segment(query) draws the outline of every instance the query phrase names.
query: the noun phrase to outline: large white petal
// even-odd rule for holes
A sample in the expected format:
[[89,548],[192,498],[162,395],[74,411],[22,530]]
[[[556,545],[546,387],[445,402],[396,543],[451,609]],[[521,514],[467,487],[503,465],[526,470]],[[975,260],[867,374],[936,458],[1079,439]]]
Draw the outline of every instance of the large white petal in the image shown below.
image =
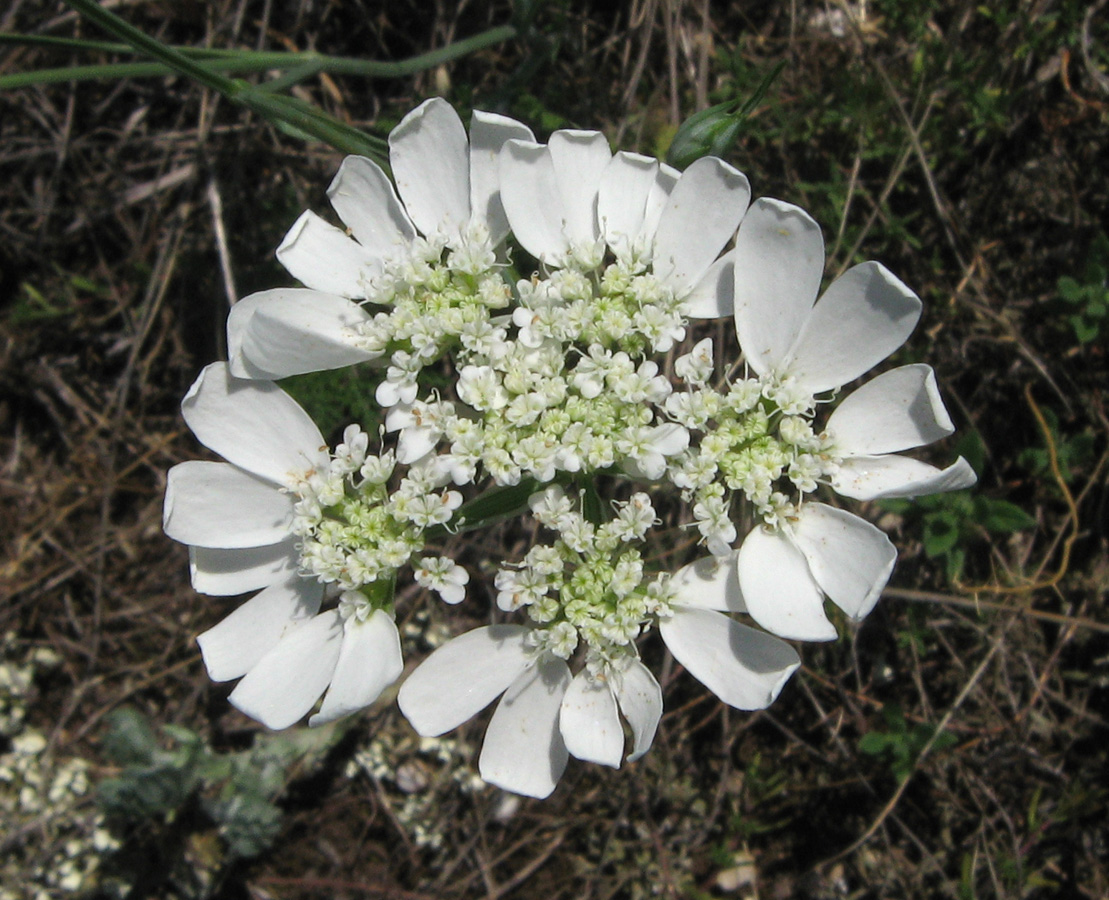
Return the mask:
[[784,365],[800,384],[814,393],[838,387],[855,379],[883,360],[904,343],[918,322],[922,307],[920,299],[881,264],[871,261],[853,267],[832,283],[813,309]]
[[469,719],[502,693],[533,661],[524,643],[528,628],[514,625],[495,625],[476,629],[454,638],[435,651],[410,674],[400,689],[398,701],[402,712],[416,731],[423,736],[436,736],[451,730]]
[[507,141],[513,139],[534,142],[534,134],[527,126],[511,118],[491,113],[475,110],[472,117],[470,132],[470,197],[473,222],[483,222],[487,225],[493,244],[499,244],[509,232],[509,226],[501,201],[498,153]]
[[342,622],[337,610],[330,610],[288,630],[273,648],[259,660],[233,690],[228,699],[236,708],[271,729],[281,729],[293,725],[309,712],[331,681],[339,656],[343,634]]
[[163,512],[163,528],[168,537],[186,544],[225,549],[265,547],[287,539],[291,533],[294,502],[292,496],[282,492],[274,485],[230,464],[197,460],[192,460],[176,464],[169,470]]
[[896,561],[897,550],[885,533],[870,523],[850,513],[820,503],[807,503],[802,505],[792,532],[794,542],[808,563],[811,574],[823,591],[852,619],[859,620],[866,616],[876,603],[890,576]]
[[327,192],[333,208],[368,254],[383,260],[395,259],[416,236],[416,231],[386,174],[376,163],[364,157],[348,155],[341,165]]
[[623,755],[624,735],[617,708],[616,700],[608,684],[594,678],[584,669],[573,678],[562,699],[559,720],[559,726],[564,743],[569,753],[578,759],[618,768]]
[[300,556],[296,548],[300,539],[294,535],[282,541],[269,546],[229,549],[200,547],[195,545],[189,547],[191,581],[194,589],[203,594],[222,596],[237,595],[281,581],[296,571]]
[[289,485],[290,479],[327,461],[326,444],[313,420],[293,399],[272,382],[232,378],[227,363],[212,363],[203,370],[182,401],[182,414],[189,427],[200,442],[236,466],[281,485]]
[[867,455],[893,453],[927,444],[952,434],[954,428],[940,397],[934,373],[928,365],[918,364],[900,367],[884,373],[869,381],[843,400],[829,418],[825,430],[833,440],[837,453],[843,456]]
[[197,637],[209,678],[217,682],[231,680],[245,675],[274,647],[289,628],[316,615],[322,602],[323,586],[317,582],[294,575],[261,591],[217,624]]
[[228,318],[228,350],[231,374],[237,378],[277,379],[303,373],[344,367],[370,360],[373,355],[353,345],[354,328],[372,318],[357,304],[340,296],[302,289],[276,289],[247,296],[234,306]]
[[758,624],[772,633],[789,639],[812,641],[833,640],[838,634],[824,613],[822,593],[809,570],[808,564],[804,557],[785,535],[756,526],[746,537],[739,551],[737,563],[740,588],[749,613]]
[[601,132],[561,130],[553,133],[548,143],[558,189],[564,233],[571,243],[584,246],[591,245],[600,234],[597,216],[598,193],[602,175],[612,156],[607,140]]
[[740,224],[735,246],[735,319],[738,338],[748,364],[758,375],[765,375],[778,370],[797,338],[817,296],[824,267],[824,246],[820,226],[800,207],[769,198],[760,198],[753,203]]
[[338,659],[331,682],[318,713],[309,718],[309,726],[318,726],[357,711],[373,703],[385,689],[399,677],[404,669],[399,634],[392,616],[378,608],[364,623],[353,616],[346,620]]
[[800,664],[800,658],[789,645],[773,636],[740,624],[722,613],[711,610],[676,607],[672,617],[660,620],[659,628],[663,639],[673,655],[688,671],[727,704],[742,710],[762,709],[773,702],[792,673]]
[[747,609],[740,590],[737,567],[738,550],[724,557],[707,556],[678,570],[673,579],[672,586],[676,592],[675,603],[682,606],[740,613],[746,613]]
[[407,114],[389,136],[390,160],[398,191],[414,224],[426,235],[440,233],[453,240],[464,230],[470,218],[469,148],[465,128],[452,106],[440,98],[432,98]]
[[653,255],[655,273],[680,293],[686,293],[695,287],[736,231],[750,201],[751,191],[746,175],[716,157],[702,157],[689,166],[681,176],[669,197],[658,224]]
[[716,318],[734,315],[735,265],[735,254],[733,250],[727,252],[711,265],[684,300],[686,314],[693,318]]
[[631,728],[633,737],[633,748],[628,757],[628,762],[633,762],[645,754],[652,744],[663,709],[663,704],[661,688],[651,672],[638,660],[633,660],[630,665],[618,674],[614,687],[619,706]]
[[290,274],[309,288],[350,298],[363,299],[370,279],[381,270],[381,260],[350,237],[341,229],[328,223],[310,210],[301,215],[286,235],[276,251],[277,258]]
[[563,232],[559,190],[549,148],[543,145],[510,139],[503,147],[499,159],[502,204],[513,234],[522,247],[535,258],[553,266],[563,265],[568,248],[567,238]]
[[619,255],[628,251],[638,242],[642,234],[647,201],[657,177],[659,162],[654,158],[621,151],[612,156],[602,175],[598,191],[598,219],[601,230],[609,247]]
[[861,456],[845,459],[831,479],[832,487],[841,495],[855,499],[866,500],[879,498],[912,497],[964,489],[976,484],[977,476],[967,461],[960,457],[950,466],[942,470],[923,462],[904,456],[888,455],[884,456]]
[[648,195],[644,213],[642,234],[652,237],[656,234],[661,217],[668,203],[670,195],[681,176],[681,172],[672,166],[660,162],[657,173]]
[[571,678],[568,666],[561,659],[549,658],[532,667],[517,677],[504,694],[488,726],[479,760],[479,773],[485,781],[509,791],[543,799],[553,791],[567,764],[568,754],[558,726],[560,705]]

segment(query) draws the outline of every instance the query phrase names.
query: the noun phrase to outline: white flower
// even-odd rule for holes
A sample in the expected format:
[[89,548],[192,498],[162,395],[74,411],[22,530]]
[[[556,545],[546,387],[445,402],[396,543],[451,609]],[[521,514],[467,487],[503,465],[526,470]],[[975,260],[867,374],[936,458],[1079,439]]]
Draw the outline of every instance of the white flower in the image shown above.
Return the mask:
[[430,244],[465,250],[471,233],[485,234],[495,247],[509,231],[500,199],[497,156],[507,139],[534,139],[529,128],[507,117],[478,111],[473,114],[469,138],[456,112],[443,99],[433,98],[410,112],[390,134],[390,159],[397,190],[377,163],[362,157],[347,157],[327,192],[334,209],[352,236],[308,210],[298,219],[277,250],[278,260],[307,288],[266,291],[246,297],[234,306],[228,321],[228,344],[233,374],[242,377],[280,378],[295,374],[350,365],[380,356],[380,349],[368,348],[357,339],[358,328],[370,326],[373,317],[352,300],[375,299],[373,284],[390,263],[402,261],[418,245],[420,232],[432,238]]
[[415,579],[422,586],[436,591],[444,601],[450,604],[457,604],[465,598],[465,586],[469,580],[469,574],[463,567],[446,557],[424,557],[415,568]]
[[654,276],[684,300],[687,314],[699,317],[724,316],[732,310],[731,254],[719,255],[734,234],[751,198],[747,177],[719,159],[708,157],[696,161],[683,173],[647,157],[622,152],[612,155],[603,133],[586,131],[555,131],[546,146],[523,140],[506,141],[500,156],[501,197],[513,234],[527,251],[551,267],[580,264],[584,250],[596,255],[595,267],[601,260],[595,248],[607,244],[620,260],[640,259],[653,265]]
[[[917,323],[922,308],[919,298],[885,268],[874,261],[857,265],[833,282],[815,304],[823,270],[824,252],[820,227],[801,208],[765,197],[755,202],[742,222],[736,240],[735,322],[745,359],[779,403],[801,410],[813,404],[810,398],[855,380],[902,345]],[[805,503],[793,521],[751,531],[738,554],[739,583],[750,615],[763,627],[785,637],[806,640],[834,639],[835,630],[822,611],[826,594],[853,619],[863,618],[873,607],[892,570],[897,551],[882,532],[857,517],[826,505]],[[832,451],[847,458],[832,479],[836,489],[852,497],[905,495],[970,486],[974,474],[962,458],[943,472],[923,463],[887,454],[933,441],[952,431],[929,368],[911,365],[886,373],[848,397],[829,421]]]
[[343,626],[336,611],[317,614],[323,598],[323,585],[298,573],[300,559],[294,527],[297,488],[328,464],[326,444],[310,417],[273,382],[234,379],[223,362],[205,368],[182,402],[182,415],[198,439],[228,462],[187,461],[170,469],[164,508],[164,528],[168,536],[189,545],[193,586],[202,593],[232,595],[262,588],[259,593],[197,639],[210,677],[216,682],[244,677],[229,699],[239,708],[271,728],[284,728],[303,717],[330,684],[322,709],[311,721],[317,725],[366,705],[400,674],[400,649],[392,620]]
[[672,616],[659,618],[659,631],[671,653],[686,669],[728,705],[744,710],[764,709],[775,700],[787,680],[800,664],[799,656],[789,645],[773,636],[739,623],[725,613],[744,613],[748,611],[739,588],[734,555],[728,558],[706,557],[679,570],[670,582],[672,593],[669,602]]
[[503,694],[487,730],[479,761],[479,772],[485,781],[514,792],[540,798],[550,795],[565,769],[569,755],[617,767],[625,745],[617,711],[619,705],[632,728],[634,739],[630,760],[640,757],[651,744],[662,710],[661,692],[654,678],[638,660],[630,660],[618,677],[603,683],[584,670],[572,679],[567,662],[548,652],[536,651],[529,640],[533,630],[525,626],[499,625],[475,629],[446,643],[423,662],[402,685],[398,700],[403,713],[421,737],[437,736],[459,726]]

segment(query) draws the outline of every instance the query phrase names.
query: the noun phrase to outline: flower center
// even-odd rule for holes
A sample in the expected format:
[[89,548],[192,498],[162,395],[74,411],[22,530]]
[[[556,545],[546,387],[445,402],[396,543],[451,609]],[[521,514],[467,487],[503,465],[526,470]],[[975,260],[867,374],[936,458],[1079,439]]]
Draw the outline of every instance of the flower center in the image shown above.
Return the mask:
[[325,584],[334,584],[344,593],[345,609],[352,614],[359,603],[348,593],[363,593],[373,609],[381,605],[373,585],[382,581],[391,582],[397,569],[408,563],[425,545],[424,533],[430,527],[447,523],[462,500],[460,493],[440,490],[443,477],[429,466],[413,466],[391,492],[388,486],[396,466],[392,450],[377,456],[367,456],[368,436],[354,425],[347,427],[343,440],[325,467],[318,468],[293,488],[296,498],[294,530],[302,539],[299,546],[301,571]]

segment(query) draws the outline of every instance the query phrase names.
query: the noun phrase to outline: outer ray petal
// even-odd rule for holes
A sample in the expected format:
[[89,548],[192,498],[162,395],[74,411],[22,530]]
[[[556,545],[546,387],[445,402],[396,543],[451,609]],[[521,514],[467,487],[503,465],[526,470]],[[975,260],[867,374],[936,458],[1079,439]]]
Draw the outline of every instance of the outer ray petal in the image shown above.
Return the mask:
[[820,503],[806,503],[802,507],[792,533],[795,544],[804,556],[814,579],[824,592],[852,619],[860,620],[871,611],[888,581],[896,561],[896,548],[885,534],[873,525],[850,513]]
[[566,766],[568,753],[558,727],[560,704],[571,679],[568,666],[560,659],[546,659],[519,675],[505,693],[489,724],[479,760],[479,773],[484,780],[509,791],[538,798],[546,797],[553,791]]
[[814,393],[838,387],[851,381],[868,371],[902,345],[916,326],[922,307],[919,298],[881,264],[871,261],[853,267],[832,283],[813,309],[784,365],[800,384]]
[[747,609],[740,590],[737,565],[738,551],[724,557],[707,556],[684,567],[675,573],[672,584],[676,591],[676,603],[684,607],[710,609],[725,612],[747,613]]
[[470,181],[472,221],[485,223],[488,227],[493,244],[499,244],[509,232],[509,225],[501,202],[498,158],[500,150],[507,141],[513,139],[535,142],[534,134],[528,127],[508,117],[475,110],[472,118],[470,132]]
[[548,144],[554,169],[564,233],[572,244],[591,245],[600,234],[597,216],[598,192],[602,175],[612,156],[607,140],[601,132],[561,130],[552,134]]
[[272,729],[282,729],[294,724],[307,714],[331,681],[339,656],[343,633],[342,623],[336,609],[320,614],[286,632],[274,647],[256,663],[229,696],[229,701],[242,712]]
[[792,673],[801,663],[797,654],[788,644],[770,635],[739,624],[724,614],[712,610],[676,607],[672,618],[660,620],[660,633],[675,658],[693,675],[728,705],[745,710],[761,709],[773,702]]
[[573,678],[562,699],[559,717],[559,728],[566,747],[571,755],[582,760],[619,768],[623,752],[624,736],[613,692],[607,684],[594,679],[584,669]]
[[554,266],[563,265],[568,248],[567,238],[563,232],[558,183],[549,149],[542,145],[510,139],[503,147],[499,159],[502,204],[513,233],[523,248],[533,256]]
[[680,293],[691,291],[705,274],[726,244],[735,234],[750,201],[751,192],[747,176],[715,157],[704,157],[691,164],[681,176],[669,197],[658,224],[653,255],[655,272],[668,284]]
[[416,237],[416,230],[400,201],[389,178],[379,166],[371,160],[360,156],[348,156],[344,160],[327,191],[331,203],[336,212],[368,254],[382,260],[391,259]]
[[294,499],[272,484],[230,464],[197,460],[190,460],[175,465],[169,470],[163,512],[163,528],[168,537],[186,544],[223,549],[265,547],[283,541],[291,535]]
[[347,235],[344,231],[328,223],[310,210],[303,213],[288,232],[276,251],[277,258],[291,275],[311,289],[355,299],[365,298],[368,281],[382,270],[380,259]]
[[190,546],[190,571],[193,588],[200,593],[219,596],[231,596],[258,589],[283,580],[297,570],[299,556],[296,546],[300,538],[290,537],[274,545],[252,548],[221,549]]
[[831,478],[832,487],[843,496],[861,500],[898,497],[912,497],[964,489],[976,484],[977,476],[967,461],[960,457],[950,466],[942,470],[921,461],[897,455],[880,456],[859,456],[844,460],[839,469]]
[[713,263],[685,298],[686,314],[693,318],[716,318],[734,315],[735,265],[735,250],[726,253]]
[[351,616],[345,623],[340,652],[332,679],[319,711],[309,719],[309,726],[318,726],[355,712],[373,703],[386,688],[399,678],[404,669],[399,636],[393,617],[379,608],[364,623]]
[[402,712],[416,731],[423,736],[436,736],[451,730],[466,721],[494,700],[533,662],[523,642],[528,630],[525,626],[496,625],[476,629],[453,639],[436,650],[410,675],[401,687],[398,700]]
[[837,636],[836,630],[824,614],[822,593],[814,580],[804,557],[785,535],[757,527],[747,535],[738,553],[738,578],[741,591],[749,613],[758,624],[772,633],[790,639],[811,641],[832,640]]
[[614,687],[619,706],[631,728],[633,737],[633,747],[627,761],[632,762],[643,756],[652,744],[663,709],[662,691],[653,675],[640,661],[635,660],[620,673]]
[[449,239],[456,239],[470,221],[470,197],[468,140],[462,122],[450,104],[440,98],[432,98],[407,114],[389,136],[390,160],[398,191],[413,222],[426,235],[442,233]]
[[844,456],[868,455],[893,453],[931,443],[953,433],[954,427],[943,405],[933,371],[928,365],[908,365],[885,372],[863,385],[840,403],[829,419],[825,430],[834,441],[837,452]]
[[658,171],[647,198],[643,221],[643,234],[653,237],[657,232],[660,220],[669,200],[670,195],[681,176],[681,172],[670,165],[660,162],[658,167]]
[[277,379],[303,373],[345,367],[370,360],[374,356],[352,344],[353,329],[372,318],[358,305],[340,296],[302,289],[277,289],[249,295],[231,308],[227,326],[231,375],[238,378]]
[[213,363],[203,370],[182,401],[182,414],[189,427],[200,442],[230,462],[252,473],[281,485],[287,484],[292,473],[301,473],[325,462],[327,458],[326,444],[314,422],[300,406],[273,382],[237,379],[231,377],[227,363]]
[[209,677],[216,682],[231,680],[245,675],[276,645],[286,631],[297,623],[309,620],[319,611],[324,589],[319,583],[293,575],[283,581],[273,584],[243,604],[220,622],[197,637]]
[[659,164],[655,158],[621,151],[613,156],[603,172],[599,186],[597,211],[600,227],[608,245],[617,255],[628,252],[642,240],[647,201],[657,177]]
[[805,211],[793,205],[769,198],[760,198],[753,203],[740,224],[735,249],[735,316],[738,339],[748,364],[758,375],[766,375],[780,368],[810,312],[819,289],[824,263],[823,239],[819,226]]

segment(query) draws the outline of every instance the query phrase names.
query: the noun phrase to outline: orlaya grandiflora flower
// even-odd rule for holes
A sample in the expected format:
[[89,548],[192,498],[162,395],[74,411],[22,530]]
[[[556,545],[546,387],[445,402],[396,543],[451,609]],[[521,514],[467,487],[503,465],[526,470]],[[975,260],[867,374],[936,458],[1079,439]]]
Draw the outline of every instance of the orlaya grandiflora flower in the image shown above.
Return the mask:
[[598,679],[584,669],[573,677],[566,660],[532,646],[528,639],[532,628],[520,625],[494,625],[475,629],[449,641],[427,658],[403,683],[398,699],[402,712],[421,736],[438,736],[459,726],[503,694],[488,727],[479,760],[479,773],[485,781],[513,792],[539,798],[549,796],[562,776],[570,755],[618,768],[623,754],[624,736],[617,709],[622,711],[633,731],[633,747],[628,759],[635,760],[649,749],[662,711],[661,692],[652,674],[635,658],[629,657],[619,669],[614,668]]
[[[921,304],[917,296],[878,262],[859,264],[834,281],[816,302],[824,265],[824,245],[819,226],[800,208],[776,200],[760,199],[753,204],[740,226],[735,247],[735,322],[746,362],[780,401],[810,408],[817,394],[833,391],[861,376],[903,344],[919,320]],[[748,611],[759,625],[784,637],[805,640],[828,640],[837,634],[822,610],[825,594],[854,620],[870,612],[893,568],[897,551],[881,531],[853,514],[822,504],[803,502],[794,517],[750,531],[738,554],[738,583]],[[882,374],[847,397],[827,422],[828,451],[842,460],[830,481],[837,492],[860,499],[914,495],[962,488],[973,484],[976,476],[962,457],[944,471],[895,453],[937,440],[953,430],[928,366],[907,366]]]
[[[631,729],[632,745],[627,761],[639,759],[650,748],[662,711],[662,695],[656,679],[634,653],[592,671],[588,666],[573,676],[567,663],[548,651],[536,651],[529,640],[531,628],[514,624],[482,627],[449,641],[424,661],[402,685],[399,696],[400,709],[421,736],[437,736],[460,725],[503,694],[487,730],[479,762],[482,779],[511,791],[540,798],[552,793],[571,756],[617,768],[626,749],[621,713]],[[683,569],[674,576],[668,614],[659,616],[659,629],[664,641],[685,668],[730,706],[746,710],[761,709],[771,704],[800,661],[795,651],[782,640],[734,621],[724,613],[746,611],[734,587],[736,568],[710,557]]]
[[185,461],[170,469],[164,507],[164,528],[168,536],[189,546],[193,587],[203,594],[230,595],[262,590],[198,639],[208,673],[215,682],[243,678],[228,698],[237,708],[271,728],[284,728],[301,719],[327,690],[322,707],[310,722],[316,725],[369,705],[402,671],[398,632],[390,615],[378,609],[371,615],[341,617],[338,610],[320,611],[325,586],[298,573],[299,559],[294,528],[298,489],[329,461],[326,444],[315,424],[303,409],[273,382],[232,378],[227,363],[216,363],[205,368],[182,401],[182,415],[198,440],[227,462]]
[[473,113],[469,137],[457,113],[446,101],[433,97],[405,116],[389,136],[390,161],[397,188],[378,165],[365,157],[347,156],[327,191],[332,206],[348,230],[334,226],[310,210],[301,215],[276,251],[279,260],[306,288],[282,288],[249,295],[234,306],[227,325],[232,371],[238,377],[278,378],[364,362],[378,356],[352,337],[358,327],[369,322],[371,317],[356,301],[375,298],[372,282],[392,263],[403,260],[422,236],[455,248],[477,231],[496,247],[509,232],[498,188],[498,152],[507,139],[534,139],[528,127],[507,117],[479,111]]
[[550,267],[560,268],[572,263],[594,268],[602,262],[605,245],[620,259],[632,259],[651,264],[654,275],[684,301],[686,315],[710,318],[728,314],[732,307],[732,253],[721,254],[745,214],[751,194],[747,177],[723,161],[710,156],[696,161],[683,173],[652,158],[625,152],[612,154],[603,133],[563,129],[552,134],[547,145],[512,139],[502,147],[500,162],[501,198],[513,234],[526,251]]

